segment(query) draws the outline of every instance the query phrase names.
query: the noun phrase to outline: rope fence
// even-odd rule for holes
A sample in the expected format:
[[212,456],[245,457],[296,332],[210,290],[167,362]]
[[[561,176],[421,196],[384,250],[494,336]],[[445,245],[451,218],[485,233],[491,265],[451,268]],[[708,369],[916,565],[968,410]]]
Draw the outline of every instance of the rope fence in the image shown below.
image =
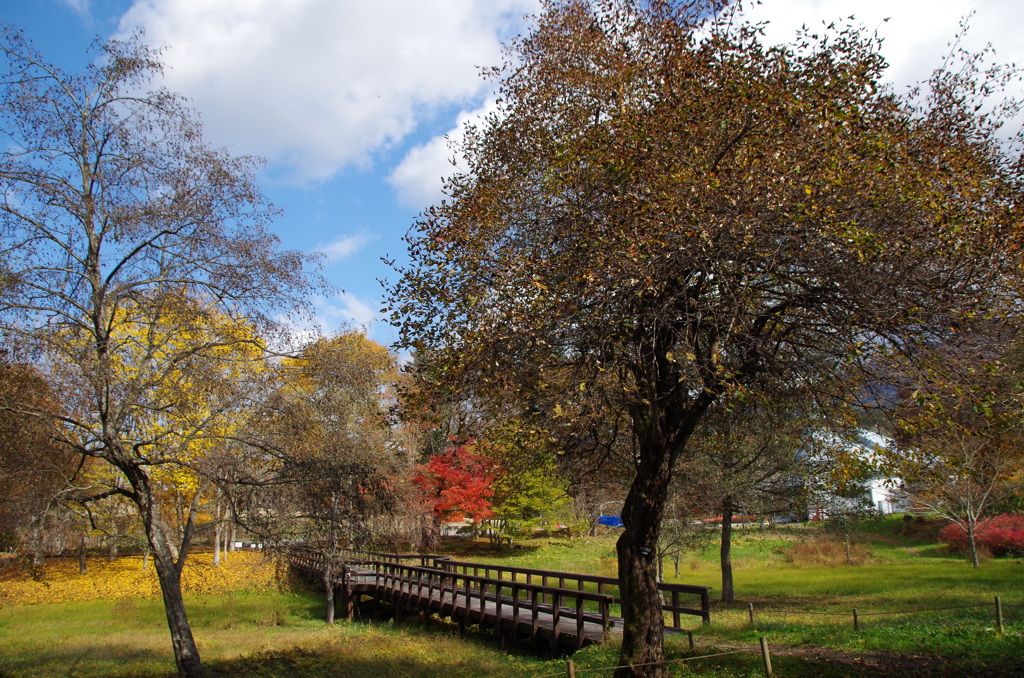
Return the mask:
[[567,660],[566,670],[533,677],[537,678],[559,678],[563,676],[574,678],[579,674],[586,673],[592,673],[617,670],[621,668],[639,668],[647,666],[665,666],[737,654],[761,651],[764,662],[766,678],[773,678],[774,674],[771,667],[770,655],[765,637],[760,637],[760,647],[737,648],[730,651],[692,657],[688,657],[649,663],[580,669],[576,669],[572,659]]
[[[852,616],[854,629],[859,631],[861,617],[910,614],[981,608],[994,608],[995,621],[1000,633],[1004,633],[1004,609],[1010,607],[1024,607],[1024,603],[1003,603],[1001,597],[997,595],[992,603],[977,603],[964,605],[900,610],[874,611],[861,611],[856,608],[852,608]],[[819,612],[779,609],[768,609],[766,613],[770,615],[783,614],[803,615],[836,617],[849,616],[851,612],[841,611]],[[754,603],[748,603],[748,610],[749,622],[752,626],[756,623]]]
[[[576,669],[572,659],[568,659],[565,671],[540,675],[534,678],[559,678],[563,676],[574,678],[579,674],[612,671],[622,668],[635,668],[658,665],[665,666],[731,655],[760,651],[762,655],[766,678],[774,678],[770,654],[765,636],[760,636],[760,647],[734,647],[726,651],[705,655],[668,660],[655,663],[613,666],[581,669]],[[919,613],[991,607],[995,608],[996,623],[1000,634],[1004,633],[1003,609],[1007,607],[1024,607],[1024,603],[1003,604],[1000,596],[995,596],[993,603],[978,603],[955,606],[867,612],[858,612],[857,608],[852,609],[854,629],[859,630],[859,617]],[[810,612],[794,610],[785,610],[771,609],[769,614],[791,614],[827,616],[844,616],[848,613],[838,611],[832,612]],[[754,604],[749,602],[748,609],[751,626],[755,623]],[[687,632],[691,649],[695,648],[692,632]],[[718,645],[716,647],[731,647]]]

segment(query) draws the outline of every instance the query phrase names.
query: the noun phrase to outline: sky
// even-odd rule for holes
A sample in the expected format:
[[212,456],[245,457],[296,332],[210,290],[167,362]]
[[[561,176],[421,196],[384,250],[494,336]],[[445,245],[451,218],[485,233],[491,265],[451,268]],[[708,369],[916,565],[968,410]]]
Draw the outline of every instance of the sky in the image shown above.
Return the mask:
[[[90,59],[87,49],[93,41],[126,36],[141,28],[146,42],[162,48],[166,69],[162,85],[187,96],[202,119],[208,142],[233,152],[266,158],[259,184],[283,214],[272,226],[284,248],[322,253],[325,276],[338,290],[314,301],[323,334],[359,327],[384,345],[398,338],[381,313],[385,292],[379,281],[398,276],[381,258],[405,260],[404,236],[424,208],[441,198],[442,178],[452,173],[454,154],[445,138],[457,137],[462,125],[494,107],[493,84],[480,78],[480,68],[501,63],[503,42],[530,27],[529,16],[540,10],[538,0],[0,0],[0,21],[20,28],[47,59],[68,71],[80,70]],[[964,17],[970,16],[970,30],[962,45],[975,51],[990,43],[999,62],[1024,63],[1024,3],[1019,0],[766,0],[749,11],[754,18],[767,21],[767,40],[787,42],[803,24],[812,28],[848,17],[884,38],[882,51],[890,65],[886,76],[898,89],[925,78],[942,63]]]

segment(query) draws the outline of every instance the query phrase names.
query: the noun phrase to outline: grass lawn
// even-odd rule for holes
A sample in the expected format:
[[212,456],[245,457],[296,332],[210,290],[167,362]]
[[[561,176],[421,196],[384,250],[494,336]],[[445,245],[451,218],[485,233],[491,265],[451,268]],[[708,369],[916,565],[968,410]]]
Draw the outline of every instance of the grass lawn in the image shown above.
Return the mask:
[[[767,636],[779,677],[1024,675],[1024,564],[1014,559],[991,560],[975,571],[965,560],[898,534],[896,520],[868,525],[858,537],[863,564],[824,566],[795,557],[816,544],[817,530],[803,526],[739,531],[734,550],[737,603],[713,603],[713,624],[706,628],[693,619],[697,651],[691,652],[685,636],[666,640],[673,676],[764,676],[759,654],[747,651],[688,662],[691,657],[756,647],[760,636]],[[520,651],[504,651],[485,633],[458,637],[452,625],[437,621],[425,630],[414,620],[398,625],[384,619],[340,623],[329,628],[321,624],[322,598],[290,588],[277,571],[255,554],[247,554],[216,570],[196,561],[189,579],[188,610],[204,662],[213,676],[424,676],[464,677],[565,675],[566,658],[545,659]],[[90,575],[79,576],[73,562],[53,561],[35,580],[10,568],[0,574],[0,678],[38,676],[171,676],[175,673],[161,604],[143,584],[146,580],[136,559],[124,558],[114,564],[90,561]],[[496,555],[479,544],[456,544],[455,557],[522,567],[615,574],[614,531],[597,538],[532,540],[526,547]],[[717,551],[713,547],[684,559],[678,581],[718,588]],[[572,657],[577,671],[613,667],[618,651],[612,644],[583,649]],[[998,594],[1004,603],[1005,634],[996,633],[992,600]],[[860,629],[853,629],[852,608],[858,608]],[[755,624],[750,624],[748,603],[754,604]],[[608,676],[609,672],[595,671],[584,676]]]

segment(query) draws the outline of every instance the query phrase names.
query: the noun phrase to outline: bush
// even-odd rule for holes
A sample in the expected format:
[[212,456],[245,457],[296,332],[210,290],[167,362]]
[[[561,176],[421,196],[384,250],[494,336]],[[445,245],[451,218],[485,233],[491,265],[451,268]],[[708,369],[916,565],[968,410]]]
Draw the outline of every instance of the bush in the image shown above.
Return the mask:
[[[990,518],[982,519],[978,524],[975,536],[976,545],[979,550],[986,550],[996,557],[1012,556],[1017,557],[1024,556],[1024,515],[1004,514]],[[951,547],[963,553],[969,553],[970,547],[965,523],[961,522],[948,524],[939,533],[939,538],[944,541]]]

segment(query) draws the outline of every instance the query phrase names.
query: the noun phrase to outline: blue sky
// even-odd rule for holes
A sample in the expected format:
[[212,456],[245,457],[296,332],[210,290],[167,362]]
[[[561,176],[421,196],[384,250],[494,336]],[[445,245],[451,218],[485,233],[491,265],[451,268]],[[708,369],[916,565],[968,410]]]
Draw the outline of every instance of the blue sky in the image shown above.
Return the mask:
[[[539,9],[537,0],[41,0],[0,0],[0,20],[21,28],[46,58],[71,71],[86,64],[86,48],[95,38],[108,39],[142,26],[148,43],[165,48],[165,86],[189,97],[204,121],[209,142],[235,152],[266,157],[261,187],[285,214],[272,226],[286,248],[322,252],[326,255],[325,275],[342,293],[318,300],[316,310],[323,331],[330,334],[346,326],[364,326],[372,338],[389,345],[397,334],[380,319],[383,291],[377,280],[395,276],[380,257],[404,258],[403,236],[421,210],[440,197],[441,177],[452,171],[444,135],[456,133],[462,123],[493,105],[490,85],[479,77],[478,67],[500,63],[502,42],[527,26],[524,16]],[[756,18],[769,20],[768,39],[791,40],[796,29],[850,16],[885,38],[883,51],[891,65],[888,78],[899,87],[926,77],[942,60],[963,16],[974,11],[967,47],[977,48],[991,42],[999,61],[1024,64],[1024,4],[1018,0],[768,0],[753,9]]]

